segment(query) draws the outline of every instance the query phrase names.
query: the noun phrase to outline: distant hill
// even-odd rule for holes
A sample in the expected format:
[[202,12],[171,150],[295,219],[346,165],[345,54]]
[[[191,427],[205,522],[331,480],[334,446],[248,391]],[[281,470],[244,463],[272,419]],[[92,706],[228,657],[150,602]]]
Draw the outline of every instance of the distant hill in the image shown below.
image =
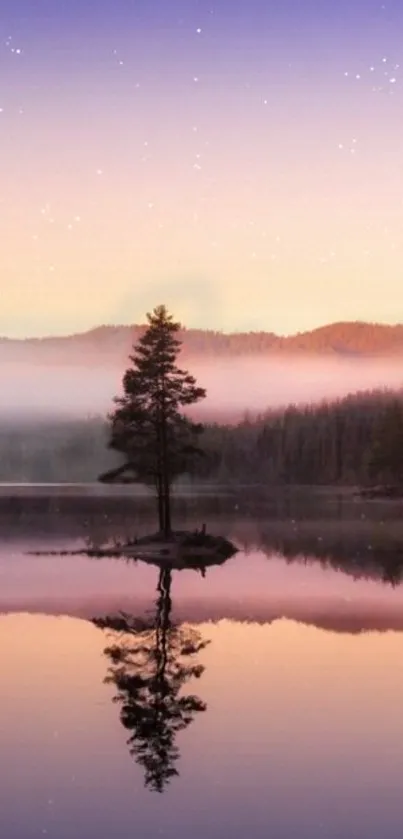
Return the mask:
[[[233,333],[229,334],[208,330],[190,329],[182,331],[183,355],[188,358],[195,357],[207,358],[266,356],[280,355],[323,356],[364,358],[375,357],[403,357],[403,323],[392,326],[361,322],[340,322],[286,337],[267,332]],[[140,325],[128,326],[102,326],[81,334],[59,337],[49,337],[19,340],[0,337],[0,362],[27,362],[40,364],[121,367],[126,361],[133,344],[137,342],[145,327]]]

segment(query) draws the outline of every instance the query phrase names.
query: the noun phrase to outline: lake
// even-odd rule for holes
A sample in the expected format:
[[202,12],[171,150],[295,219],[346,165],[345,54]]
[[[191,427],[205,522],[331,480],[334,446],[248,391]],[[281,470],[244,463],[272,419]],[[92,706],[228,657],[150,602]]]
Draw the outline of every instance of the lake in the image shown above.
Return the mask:
[[[151,531],[153,511],[149,497],[74,487],[1,487],[0,492],[1,545],[0,550],[0,737],[2,760],[0,795],[0,835],[6,839],[112,839],[155,839],[158,835],[167,839],[265,839],[270,836],[280,839],[400,839],[402,831],[403,725],[403,586],[403,504],[384,502],[357,502],[328,493],[295,492],[272,495],[253,490],[193,493],[175,498],[175,522],[191,528],[202,525],[235,541],[240,552],[223,564],[200,571],[166,570],[147,562],[88,558],[83,549]],[[33,552],[81,550],[83,555],[37,555]]]

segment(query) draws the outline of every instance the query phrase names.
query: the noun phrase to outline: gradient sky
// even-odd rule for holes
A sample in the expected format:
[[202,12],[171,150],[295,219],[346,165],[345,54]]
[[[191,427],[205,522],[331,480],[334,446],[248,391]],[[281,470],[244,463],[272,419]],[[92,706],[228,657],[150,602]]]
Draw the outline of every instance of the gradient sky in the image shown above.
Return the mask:
[[2,0],[0,14],[0,335],[21,336],[80,331],[102,323],[137,323],[149,308],[164,301],[186,325],[232,330],[264,329],[287,334],[337,320],[403,321],[402,265],[403,173],[403,46],[403,2],[360,0],[107,0]]

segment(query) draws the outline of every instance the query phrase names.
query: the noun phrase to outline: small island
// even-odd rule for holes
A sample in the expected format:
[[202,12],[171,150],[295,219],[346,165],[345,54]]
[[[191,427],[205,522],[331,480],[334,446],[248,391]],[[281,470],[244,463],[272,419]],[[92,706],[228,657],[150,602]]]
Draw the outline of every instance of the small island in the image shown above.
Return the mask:
[[168,563],[174,562],[176,566],[183,565],[189,567],[198,567],[202,565],[218,564],[225,561],[237,553],[237,548],[226,538],[207,533],[204,525],[201,530],[191,531],[172,531],[168,537],[162,532],[152,534],[115,546],[121,554],[146,561],[156,559],[160,562],[165,559]]
[[124,555],[147,560],[154,558],[192,567],[224,561],[236,553],[238,549],[225,538],[207,533],[205,524],[199,531],[174,530],[172,526],[171,503],[172,484],[180,475],[191,472],[193,462],[205,456],[198,443],[203,430],[202,424],[193,422],[185,412],[186,408],[205,398],[206,392],[189,372],[178,367],[177,360],[182,344],[177,337],[181,327],[168,312],[165,305],[155,307],[151,314],[147,314],[148,326],[130,357],[131,365],[123,375],[123,395],[114,399],[117,408],[110,417],[110,429],[109,448],[119,453],[124,461],[120,466],[101,475],[99,480],[104,483],[141,483],[154,488],[159,528],[157,532],[115,547]]

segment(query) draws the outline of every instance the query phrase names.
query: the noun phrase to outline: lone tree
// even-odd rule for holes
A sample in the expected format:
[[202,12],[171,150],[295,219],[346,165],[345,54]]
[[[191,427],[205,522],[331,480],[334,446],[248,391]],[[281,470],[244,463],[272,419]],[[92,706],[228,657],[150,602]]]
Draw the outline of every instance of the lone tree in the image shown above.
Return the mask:
[[126,483],[139,482],[155,486],[158,507],[159,529],[168,537],[171,532],[171,514],[170,493],[173,480],[179,475],[189,470],[194,458],[202,454],[197,442],[203,426],[190,420],[182,411],[184,407],[192,405],[205,397],[206,391],[198,386],[194,377],[176,365],[181,343],[177,336],[180,326],[168,312],[165,305],[155,307],[152,314],[147,314],[148,327],[129,358],[133,365],[127,369],[123,378],[123,396],[115,399],[116,409],[110,416],[110,438],[108,447],[124,455],[125,461],[123,465],[100,476],[102,482],[122,481]]

